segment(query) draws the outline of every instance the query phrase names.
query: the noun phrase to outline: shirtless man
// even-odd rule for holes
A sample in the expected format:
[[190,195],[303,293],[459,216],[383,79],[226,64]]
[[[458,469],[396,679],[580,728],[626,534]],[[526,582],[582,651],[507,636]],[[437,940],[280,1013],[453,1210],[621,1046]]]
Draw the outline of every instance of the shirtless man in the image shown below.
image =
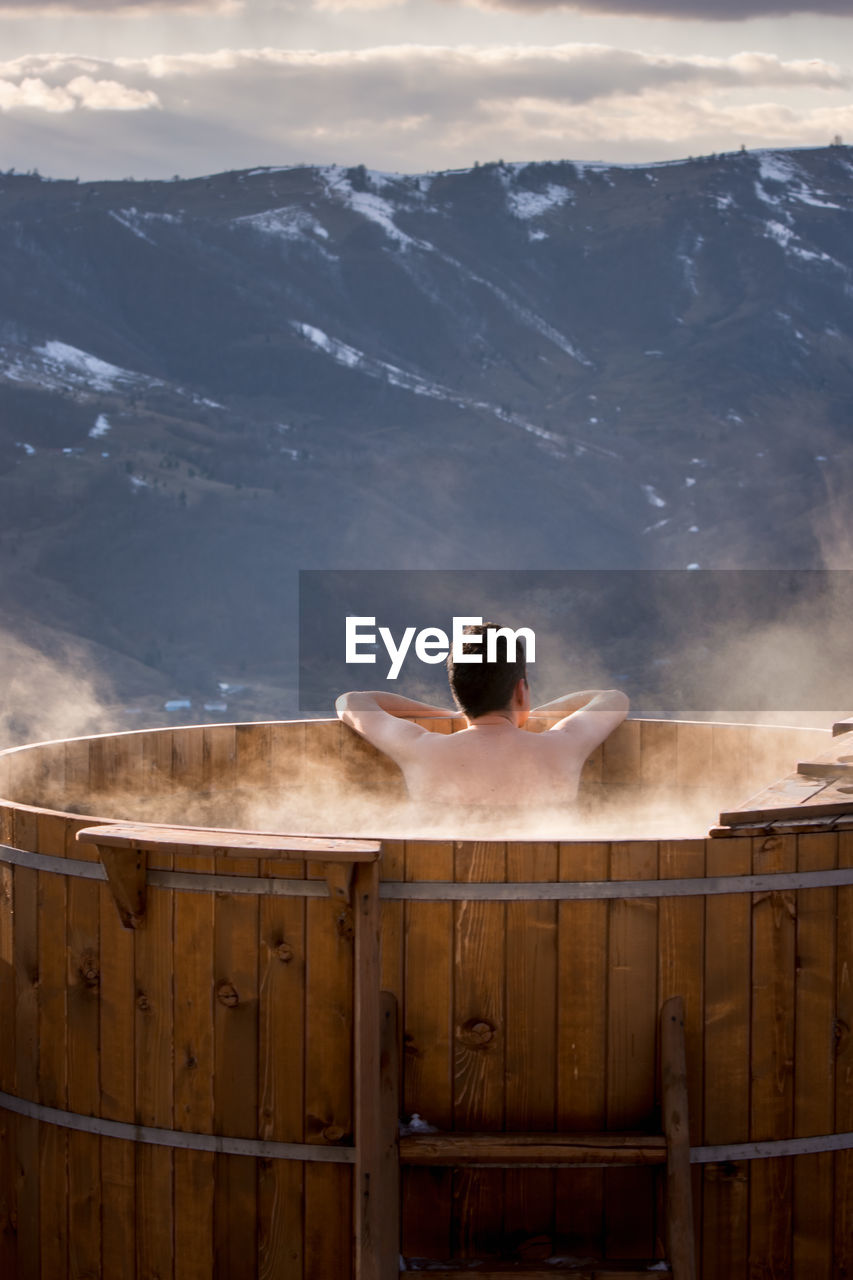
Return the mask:
[[[452,717],[458,713],[387,692],[348,692],[335,701],[338,716],[397,763],[403,774],[411,800],[429,805],[494,807],[563,806],[576,798],[582,766],[587,757],[626,717],[630,700],[619,690],[588,690],[565,695],[531,710],[524,655],[513,662],[506,661],[506,639],[497,638],[497,663],[448,663],[449,686],[468,727],[452,734],[432,733],[406,717]],[[530,716],[562,717],[545,733],[526,732],[523,728]],[[463,652],[484,653],[485,641],[464,645]],[[465,634],[483,634],[496,623],[465,628]]]

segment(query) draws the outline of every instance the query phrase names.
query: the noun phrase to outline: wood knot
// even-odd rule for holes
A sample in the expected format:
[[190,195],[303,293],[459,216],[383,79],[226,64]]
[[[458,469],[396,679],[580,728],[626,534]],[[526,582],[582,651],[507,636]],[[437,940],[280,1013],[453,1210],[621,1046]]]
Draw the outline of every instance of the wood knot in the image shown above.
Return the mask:
[[320,1135],[327,1141],[331,1143],[339,1143],[345,1135],[344,1129],[339,1126],[334,1124],[330,1124],[323,1128]]
[[275,948],[275,956],[283,963],[288,963],[293,960],[294,953],[288,942],[282,941]]
[[352,911],[350,908],[345,908],[336,915],[336,928],[339,936],[347,940],[352,940],[354,936],[354,931]]
[[231,983],[223,982],[218,985],[216,994],[219,1002],[227,1007],[236,1007],[239,1003],[239,996],[237,991]]
[[150,1009],[150,1002],[148,996],[144,993],[138,993],[136,1000],[136,1008],[144,1013]]
[[89,952],[85,952],[81,958],[78,971],[82,980],[87,987],[94,988],[98,987],[100,978],[98,963],[98,957],[95,953]]
[[772,836],[764,839],[760,847],[760,852],[772,852],[781,848],[783,843],[782,838],[777,836]]
[[458,1033],[458,1038],[471,1049],[478,1049],[487,1047],[494,1039],[496,1032],[496,1027],[486,1019],[471,1018],[462,1025]]

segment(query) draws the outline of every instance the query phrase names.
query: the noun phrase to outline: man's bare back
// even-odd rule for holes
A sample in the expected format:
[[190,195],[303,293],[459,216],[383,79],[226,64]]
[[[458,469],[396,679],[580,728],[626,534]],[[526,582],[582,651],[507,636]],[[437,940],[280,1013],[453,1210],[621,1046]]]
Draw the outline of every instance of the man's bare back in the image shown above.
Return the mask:
[[[567,805],[576,798],[581,769],[587,757],[627,715],[628,697],[616,690],[592,690],[567,695],[530,711],[526,681],[520,682],[507,706],[467,720],[467,727],[451,734],[430,732],[406,717],[450,717],[459,714],[384,692],[355,692],[342,695],[336,704],[339,717],[399,764],[411,800],[429,805],[514,807]],[[548,731],[531,732],[523,727],[531,716],[561,717]]]

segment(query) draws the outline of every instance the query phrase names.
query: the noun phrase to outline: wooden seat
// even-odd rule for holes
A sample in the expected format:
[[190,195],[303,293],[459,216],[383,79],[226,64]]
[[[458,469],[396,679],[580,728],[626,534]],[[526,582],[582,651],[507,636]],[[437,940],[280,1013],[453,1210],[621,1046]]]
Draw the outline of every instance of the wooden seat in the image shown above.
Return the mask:
[[[666,1171],[666,1264],[657,1263],[655,1274],[669,1274],[676,1280],[695,1280],[695,1252],[693,1224],[683,1006],[681,996],[667,999],[660,1012],[661,1045],[662,1133],[649,1134],[618,1132],[587,1134],[563,1133],[437,1133],[406,1135],[398,1140],[400,1165],[464,1168],[490,1167],[521,1168],[610,1167],[663,1166]],[[539,1268],[523,1263],[477,1267],[476,1275],[482,1279],[512,1276],[522,1280],[565,1274],[592,1280],[608,1280],[649,1274],[650,1263],[602,1263],[580,1265],[576,1268],[545,1265]],[[462,1280],[471,1270],[441,1270],[443,1280]]]

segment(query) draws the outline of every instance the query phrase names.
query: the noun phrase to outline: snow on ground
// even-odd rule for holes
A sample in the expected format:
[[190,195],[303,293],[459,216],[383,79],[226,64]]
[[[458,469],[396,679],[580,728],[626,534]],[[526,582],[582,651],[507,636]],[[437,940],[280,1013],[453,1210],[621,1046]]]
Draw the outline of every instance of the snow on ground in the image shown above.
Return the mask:
[[666,505],[666,501],[660,496],[652,485],[647,484],[641,486],[648,502],[655,507],[661,508]]
[[520,417],[488,402],[474,402],[464,395],[386,362],[376,359],[340,340],[330,336],[317,327],[298,322],[291,322],[295,330],[312,345],[346,367],[356,368],[365,375],[383,380],[389,385],[420,395],[455,404],[457,408],[483,411],[542,440],[555,445],[564,443],[562,438]]
[[696,483],[696,478],[689,476],[685,478],[685,487],[693,487]]
[[97,438],[105,436],[112,427],[104,413],[98,415],[95,423],[88,433],[89,438]]
[[[364,218],[379,225],[385,233],[386,237],[404,249],[432,247],[402,231],[394,222],[395,208],[388,200],[372,191],[354,189],[346,171],[338,166],[327,166],[317,171],[328,195],[344,204]],[[389,180],[382,175],[365,175],[383,179],[380,185],[386,185]]]
[[798,241],[798,237],[793,229],[775,220],[770,220],[764,224],[764,234],[766,238],[774,239],[785,252],[807,261],[819,261],[829,263],[845,270],[844,265],[823,251],[817,252],[804,248]]
[[234,219],[235,225],[249,226],[263,233],[282,237],[286,239],[298,240],[311,235],[327,241],[330,234],[314,215],[306,210],[296,207],[285,207],[245,216]]
[[558,208],[575,200],[573,194],[568,188],[554,184],[549,184],[544,192],[537,192],[525,190],[507,191],[507,205],[511,214],[518,219],[525,220],[540,218],[551,209]]
[[36,451],[35,447],[28,443],[24,442],[16,442],[16,447],[23,449],[28,456],[32,456],[35,455]]
[[51,340],[33,349],[36,355],[42,357],[46,371],[74,383],[86,385],[92,390],[113,391],[118,382],[133,380],[140,377],[61,341]]

